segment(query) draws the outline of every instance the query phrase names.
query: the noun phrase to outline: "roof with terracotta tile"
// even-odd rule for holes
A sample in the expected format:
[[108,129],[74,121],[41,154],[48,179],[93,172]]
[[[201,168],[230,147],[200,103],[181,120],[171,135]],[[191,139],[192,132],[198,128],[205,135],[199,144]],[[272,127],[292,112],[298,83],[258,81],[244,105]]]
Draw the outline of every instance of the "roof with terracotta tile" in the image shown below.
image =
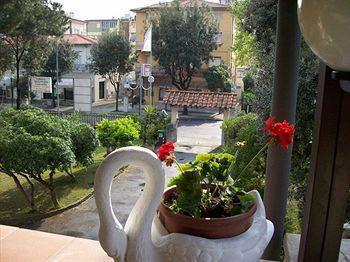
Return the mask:
[[[229,6],[227,5],[222,4],[204,0],[180,0],[180,5],[183,6],[188,6],[193,5],[196,3],[199,5],[206,5],[213,9],[229,10]],[[131,11],[136,12],[143,12],[152,9],[156,9],[167,6],[170,3],[168,2],[162,2],[164,3],[159,3],[148,6],[132,9],[131,10]]]
[[90,45],[97,44],[97,40],[94,39],[90,37],[84,35],[76,34],[65,34],[64,36],[63,34],[63,39],[69,42],[70,44],[75,45]]
[[166,91],[164,95],[163,102],[164,103],[171,106],[185,106],[197,108],[222,108],[227,109],[234,108],[237,104],[237,99],[235,93],[218,93],[208,92],[186,91],[179,91],[169,90],[171,91]]

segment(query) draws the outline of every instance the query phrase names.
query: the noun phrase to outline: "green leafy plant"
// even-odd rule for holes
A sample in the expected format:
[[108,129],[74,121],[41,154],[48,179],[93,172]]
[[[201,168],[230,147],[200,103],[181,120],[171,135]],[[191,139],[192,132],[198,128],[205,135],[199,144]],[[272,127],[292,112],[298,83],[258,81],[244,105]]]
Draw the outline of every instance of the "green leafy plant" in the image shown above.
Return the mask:
[[173,193],[162,202],[174,212],[180,213],[194,217],[226,217],[248,212],[254,203],[254,199],[251,195],[246,194],[243,187],[238,186],[240,182],[252,165],[261,155],[265,151],[269,144],[275,144],[286,150],[293,141],[294,127],[286,121],[276,122],[273,117],[268,117],[263,131],[267,134],[265,143],[256,153],[241,169],[237,158],[241,151],[246,145],[246,141],[236,142],[237,149],[234,154],[225,153],[209,154],[198,154],[193,162],[182,164],[178,163],[174,154],[174,146],[172,142],[167,142],[160,147],[157,153],[159,159],[165,162],[167,166],[171,166],[174,162],[177,166],[180,174],[170,180],[168,186],[176,186],[175,194]]
[[105,119],[98,124],[97,127],[98,138],[102,145],[108,149],[109,147],[116,148],[126,146],[134,145],[138,142],[139,138],[139,133],[140,127],[139,123],[134,121],[132,117],[123,117],[125,118],[120,118],[113,121],[108,121],[110,120]]
[[179,170],[182,170],[178,176],[170,180],[167,186],[176,186],[176,190],[179,195],[169,208],[195,217],[226,217],[246,212],[254,204],[254,200],[251,195],[247,195],[238,188],[234,186],[230,177],[229,170],[230,165],[234,163],[234,156],[226,152],[221,154],[201,154],[197,155],[195,161],[185,164],[179,165]]

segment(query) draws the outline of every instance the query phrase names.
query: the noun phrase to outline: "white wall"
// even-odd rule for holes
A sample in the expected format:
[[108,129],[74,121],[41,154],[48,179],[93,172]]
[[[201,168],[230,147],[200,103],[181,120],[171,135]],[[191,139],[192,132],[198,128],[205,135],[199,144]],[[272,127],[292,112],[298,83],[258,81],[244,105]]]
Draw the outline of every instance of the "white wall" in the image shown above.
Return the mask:
[[92,99],[91,96],[92,92],[91,79],[89,78],[85,79],[79,78],[81,79],[74,79],[74,110],[87,112],[91,112],[92,108],[92,102],[91,104]]
[[75,51],[79,53],[79,56],[77,60],[76,59],[76,64],[80,64],[85,65],[89,63],[90,56],[91,46],[85,45],[73,45],[72,48]]
[[72,20],[71,20],[68,25],[69,26],[65,33],[66,34],[77,34],[86,35],[87,33],[87,27],[86,23],[78,21]]

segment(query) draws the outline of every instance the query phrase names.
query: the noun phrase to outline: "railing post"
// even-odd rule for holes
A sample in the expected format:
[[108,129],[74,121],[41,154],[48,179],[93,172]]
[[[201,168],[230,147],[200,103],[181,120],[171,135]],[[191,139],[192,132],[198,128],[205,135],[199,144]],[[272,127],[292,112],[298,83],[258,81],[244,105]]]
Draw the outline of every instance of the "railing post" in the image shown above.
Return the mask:
[[[297,19],[297,1],[293,0],[278,0],[277,31],[277,38],[275,64],[274,81],[271,116],[275,117],[279,121],[286,119],[289,123],[295,123],[295,118],[297,95],[297,86],[299,64],[300,46],[300,32]],[[275,145],[270,145],[268,152],[266,176],[266,183],[264,197],[267,218],[272,221],[275,227],[275,231],[272,239],[265,251],[263,258],[268,259],[279,260],[284,231],[284,224],[288,191],[288,181],[291,165],[292,146],[286,151]]]
[[302,235],[300,244],[298,261],[337,261],[340,247],[350,182],[350,101],[350,93],[344,92],[340,87],[339,81],[331,78],[331,69],[322,64],[320,73],[316,111],[315,116],[315,125],[313,135],[313,144],[311,158],[311,165],[308,180],[306,199],[304,211]]

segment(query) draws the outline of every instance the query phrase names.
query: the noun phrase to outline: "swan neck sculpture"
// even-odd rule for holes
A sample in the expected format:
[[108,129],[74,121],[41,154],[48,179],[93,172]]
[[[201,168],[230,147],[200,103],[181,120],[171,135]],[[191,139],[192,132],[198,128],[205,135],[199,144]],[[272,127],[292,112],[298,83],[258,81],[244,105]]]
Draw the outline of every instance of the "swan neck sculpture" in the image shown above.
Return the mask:
[[[101,245],[108,255],[116,261],[141,262],[170,262],[175,261],[190,262],[212,262],[216,261],[247,262],[258,261],[271,238],[274,230],[272,223],[265,218],[265,210],[260,196],[257,191],[248,192],[256,199],[257,209],[254,215],[253,225],[244,233],[236,237],[221,239],[207,239],[190,235],[177,233],[168,233],[155,214],[163,192],[165,180],[163,167],[161,163],[153,152],[145,148],[137,147],[126,147],[114,151],[105,158],[96,172],[94,187],[96,204],[100,219],[99,240]],[[142,169],[145,176],[145,190],[134,206],[128,218],[124,229],[114,214],[111,201],[111,188],[113,180],[119,169],[128,165]]]
[[[115,151],[108,155],[97,170],[94,184],[96,203],[100,219],[99,239],[102,246],[109,256],[123,262],[126,256],[127,261],[157,261],[156,257],[157,253],[151,239],[151,235],[152,221],[155,214],[164,189],[165,180],[162,165],[155,154],[148,149],[137,147],[126,147]],[[111,189],[112,181],[119,169],[127,165],[131,165],[143,170],[145,175],[145,187],[143,193],[134,206],[128,218],[124,229],[114,214],[111,202]],[[117,243],[117,246],[112,246],[111,243]],[[127,250],[133,251],[128,253]]]

